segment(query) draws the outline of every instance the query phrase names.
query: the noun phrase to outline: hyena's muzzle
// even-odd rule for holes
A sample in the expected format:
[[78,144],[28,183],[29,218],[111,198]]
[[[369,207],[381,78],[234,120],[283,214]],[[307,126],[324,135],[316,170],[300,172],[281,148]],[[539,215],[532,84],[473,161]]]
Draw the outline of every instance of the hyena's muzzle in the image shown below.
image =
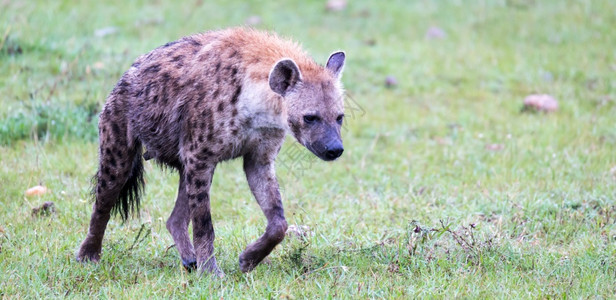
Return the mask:
[[307,143],[306,146],[308,149],[318,157],[325,161],[332,161],[336,159],[341,156],[344,150],[339,128],[334,125],[332,126],[326,126],[326,128],[322,128],[322,134],[319,135],[320,137],[312,142]]

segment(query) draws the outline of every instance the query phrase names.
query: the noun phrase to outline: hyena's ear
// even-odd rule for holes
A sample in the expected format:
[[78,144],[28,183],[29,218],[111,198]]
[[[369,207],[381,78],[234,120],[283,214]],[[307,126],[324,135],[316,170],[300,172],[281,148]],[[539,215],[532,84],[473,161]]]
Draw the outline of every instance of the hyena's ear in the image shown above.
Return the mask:
[[276,63],[270,72],[269,77],[269,84],[271,89],[278,94],[284,97],[288,91],[292,89],[301,79],[301,74],[299,69],[297,65],[293,60],[289,59],[282,59]]
[[343,68],[344,70],[345,57],[345,53],[341,51],[331,54],[327,62],[326,67],[329,70],[337,77],[335,78],[340,78],[342,74]]

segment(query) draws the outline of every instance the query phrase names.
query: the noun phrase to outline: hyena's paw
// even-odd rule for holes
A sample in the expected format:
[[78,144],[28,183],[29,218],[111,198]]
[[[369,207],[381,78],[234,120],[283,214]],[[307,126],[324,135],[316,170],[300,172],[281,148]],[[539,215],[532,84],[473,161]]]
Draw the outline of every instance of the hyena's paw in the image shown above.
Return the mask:
[[256,259],[251,255],[244,252],[240,255],[239,260],[239,262],[240,270],[245,273],[252,271],[260,262],[261,261]]
[[196,259],[192,258],[190,259],[182,259],[182,263],[185,269],[189,272],[195,271],[197,268],[197,263]]
[[101,250],[100,247],[96,247],[88,246],[87,244],[83,244],[80,248],[76,255],[76,260],[83,263],[88,262],[98,262],[100,259]]

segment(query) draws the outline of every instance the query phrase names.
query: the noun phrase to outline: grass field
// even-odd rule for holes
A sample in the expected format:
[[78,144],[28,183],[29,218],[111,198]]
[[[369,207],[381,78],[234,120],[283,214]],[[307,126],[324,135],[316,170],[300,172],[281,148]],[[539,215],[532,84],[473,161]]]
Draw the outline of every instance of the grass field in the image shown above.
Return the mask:
[[[351,1],[343,11],[326,11],[324,1],[127,1],[9,1],[0,1],[0,298],[279,298],[612,298],[616,292],[616,16],[616,2],[611,0],[377,1]],[[244,24],[252,15],[262,20],[256,27],[275,31],[299,41],[322,64],[333,50],[345,49],[348,58],[343,81],[348,92],[344,157],[333,163],[318,161],[289,137],[277,161],[288,223],[311,228],[305,236],[290,236],[251,274],[239,272],[238,254],[265,229],[265,221],[246,184],[239,160],[218,166],[211,192],[217,259],[226,276],[223,280],[184,272],[165,223],[175,199],[178,176],[146,162],[147,186],[141,217],[123,224],[116,218],[109,224],[100,264],[78,264],[73,256],[86,232],[91,210],[89,184],[97,163],[97,114],[114,84],[137,56],[169,41],[201,31]],[[532,93],[547,93],[559,100],[560,110],[550,114],[521,112],[523,98]],[[57,212],[49,216],[32,216],[31,210],[46,201],[53,201]],[[25,190],[40,183],[51,190],[41,197],[24,197]],[[443,38],[428,38],[425,33],[433,26],[446,32]],[[386,76],[396,77],[397,86],[385,87]]]

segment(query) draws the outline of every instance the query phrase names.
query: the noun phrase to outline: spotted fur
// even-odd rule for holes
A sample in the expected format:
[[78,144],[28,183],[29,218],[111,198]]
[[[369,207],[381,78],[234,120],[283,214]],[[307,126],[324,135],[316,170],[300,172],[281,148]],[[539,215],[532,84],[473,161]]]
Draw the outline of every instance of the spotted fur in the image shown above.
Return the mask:
[[[333,53],[325,66],[318,65],[296,44],[272,34],[245,28],[234,28],[199,34],[168,43],[138,58],[121,78],[108,97],[99,121],[100,148],[99,153],[99,169],[95,177],[95,201],[88,234],[76,255],[79,261],[99,261],[103,236],[112,211],[118,212],[124,220],[137,211],[143,184],[143,160],[152,159],[162,165],[178,170],[180,177],[176,204],[167,224],[185,267],[222,275],[213,254],[214,231],[211,218],[209,190],[216,165],[221,161],[242,157],[249,186],[269,222],[264,234],[240,255],[240,269],[245,272],[250,271],[283,240],[287,226],[274,167],[274,161],[284,140],[285,134],[289,133],[316,155],[326,160],[333,160],[342,154],[340,130],[343,107],[340,79],[345,57],[343,52]],[[193,242],[188,235],[188,225],[192,220]]]

